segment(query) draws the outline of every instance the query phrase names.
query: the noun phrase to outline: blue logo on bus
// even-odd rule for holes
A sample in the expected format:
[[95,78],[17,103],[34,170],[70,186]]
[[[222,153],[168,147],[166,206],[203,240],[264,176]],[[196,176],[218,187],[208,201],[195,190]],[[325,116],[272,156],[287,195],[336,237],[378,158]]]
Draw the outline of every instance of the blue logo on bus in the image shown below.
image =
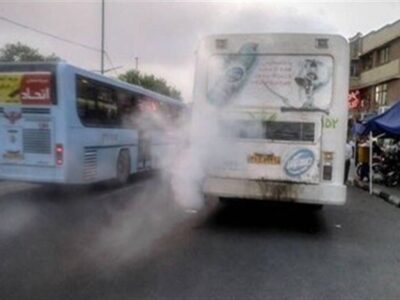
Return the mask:
[[315,160],[315,158],[314,154],[311,150],[307,149],[300,149],[295,152],[291,155],[289,157],[286,162],[284,166],[284,169],[287,175],[292,177],[296,177],[301,175],[305,173],[310,169],[313,164]]
[[241,80],[244,75],[244,70],[240,67],[234,67],[229,69],[228,69],[225,74],[228,82],[232,82],[233,83],[238,81]]

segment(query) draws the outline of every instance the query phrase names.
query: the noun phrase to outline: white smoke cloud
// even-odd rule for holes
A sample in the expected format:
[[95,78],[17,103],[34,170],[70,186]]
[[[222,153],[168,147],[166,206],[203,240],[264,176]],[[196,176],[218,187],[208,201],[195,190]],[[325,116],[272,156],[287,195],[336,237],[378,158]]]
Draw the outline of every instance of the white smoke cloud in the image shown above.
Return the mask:
[[5,238],[14,236],[20,233],[27,228],[29,228],[35,222],[38,215],[38,211],[36,206],[30,203],[22,201],[17,201],[7,202],[3,200],[0,204],[0,238]]

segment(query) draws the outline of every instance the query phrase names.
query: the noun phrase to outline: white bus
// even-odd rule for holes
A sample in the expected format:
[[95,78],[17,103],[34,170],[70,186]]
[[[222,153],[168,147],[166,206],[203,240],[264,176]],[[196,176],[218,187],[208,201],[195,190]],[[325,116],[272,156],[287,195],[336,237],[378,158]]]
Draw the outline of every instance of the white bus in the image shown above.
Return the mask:
[[206,167],[206,175],[202,187],[204,194],[221,198],[233,198],[287,201],[314,204],[319,207],[324,204],[345,204],[346,188],[344,181],[345,144],[347,131],[347,101],[349,70],[349,51],[347,42],[342,36],[321,34],[233,34],[209,36],[201,42],[198,52],[194,92],[193,125],[193,140],[198,142]]
[[[84,184],[113,179],[121,183],[126,182],[130,174],[157,168],[168,147],[175,146],[177,141],[165,134],[166,127],[178,121],[179,116],[186,106],[181,102],[144,89],[63,63],[11,63],[0,65],[0,179],[43,183]],[[162,116],[163,122],[153,122]]]

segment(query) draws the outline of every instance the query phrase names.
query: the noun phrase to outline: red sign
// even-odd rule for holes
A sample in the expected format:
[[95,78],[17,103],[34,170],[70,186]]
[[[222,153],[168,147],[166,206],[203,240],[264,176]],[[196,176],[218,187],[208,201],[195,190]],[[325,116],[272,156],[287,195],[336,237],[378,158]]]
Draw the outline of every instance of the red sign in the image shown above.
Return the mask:
[[51,73],[47,74],[43,73],[39,74],[33,74],[35,73],[29,74],[23,74],[21,85],[20,95],[21,99],[21,103],[25,105],[47,105],[51,104]]
[[361,102],[360,96],[360,92],[357,90],[349,93],[348,98],[348,105],[349,109],[354,109],[360,106]]

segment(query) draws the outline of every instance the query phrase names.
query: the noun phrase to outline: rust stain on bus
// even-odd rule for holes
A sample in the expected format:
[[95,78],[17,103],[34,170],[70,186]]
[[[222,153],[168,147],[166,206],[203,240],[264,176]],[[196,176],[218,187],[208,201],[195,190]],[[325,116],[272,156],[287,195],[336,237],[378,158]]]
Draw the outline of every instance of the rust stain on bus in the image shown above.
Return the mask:
[[296,184],[290,183],[272,183],[269,181],[262,179],[257,179],[256,182],[262,195],[262,199],[280,200],[291,201],[295,201],[298,197],[299,188]]

